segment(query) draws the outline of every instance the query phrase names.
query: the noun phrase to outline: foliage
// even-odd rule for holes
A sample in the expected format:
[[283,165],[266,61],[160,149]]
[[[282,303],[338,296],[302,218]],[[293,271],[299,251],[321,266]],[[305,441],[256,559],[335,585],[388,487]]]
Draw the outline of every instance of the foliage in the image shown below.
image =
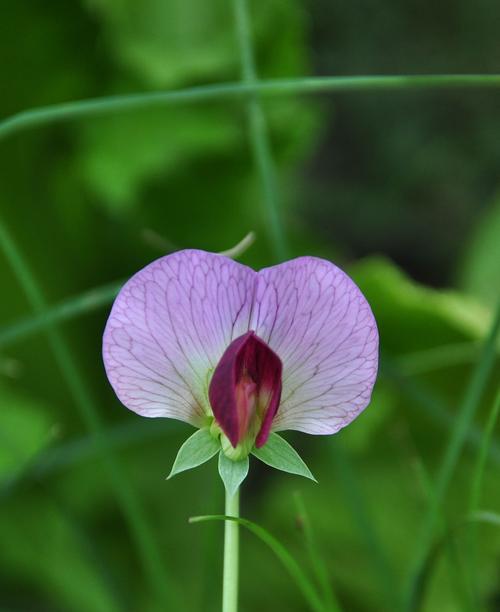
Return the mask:
[[[373,306],[381,337],[381,372],[370,407],[347,429],[330,438],[291,436],[321,485],[283,475],[253,459],[242,497],[242,514],[263,525],[297,557],[303,556],[308,535],[293,509],[293,491],[301,488],[326,573],[344,610],[385,610],[404,582],[452,426],[492,321],[499,286],[498,126],[496,91],[445,93],[360,93],[310,100],[282,97],[263,103],[275,159],[284,228],[290,238],[291,255],[310,253],[330,258],[348,269]],[[163,595],[154,592],[123,505],[128,496],[114,497],[106,464],[84,423],[40,326],[0,347],[0,608],[8,610],[118,611],[178,609],[210,611],[219,609],[220,525],[189,526],[187,516],[221,512],[223,489],[213,461],[165,483],[165,476],[190,428],[176,423],[144,422],[121,407],[106,384],[100,359],[100,338],[112,292],[105,291],[97,309],[90,299],[77,314],[52,320],[62,333],[103,426],[101,439],[129,482],[136,523],[143,518],[158,550]],[[232,100],[90,118],[13,135],[1,143],[0,214],[50,305],[123,278],[167,250],[190,245],[216,251],[228,248],[254,229],[258,239],[241,260],[258,268],[273,262],[261,188],[251,154],[246,113],[240,101]],[[5,7],[0,45],[3,53],[1,116],[38,105],[130,91],[167,89],[240,79],[240,68],[230,3],[195,0],[84,0],[80,2],[12,3]],[[366,17],[357,6],[274,1],[251,4],[258,70],[265,78],[319,73],[431,72],[493,69],[497,12],[486,1],[419,8],[390,3]],[[241,610],[303,610],[295,585],[256,540],[243,537]],[[498,355],[441,513],[443,524],[453,527],[466,516],[476,460],[500,375]],[[445,551],[433,565],[424,610],[455,611],[463,605],[465,538],[457,534],[458,564]],[[498,556],[500,532],[492,526],[479,528],[477,577],[482,606],[498,600]],[[2,255],[1,333],[33,314],[15,275]],[[493,433],[481,494],[482,510],[498,511],[499,430]]]

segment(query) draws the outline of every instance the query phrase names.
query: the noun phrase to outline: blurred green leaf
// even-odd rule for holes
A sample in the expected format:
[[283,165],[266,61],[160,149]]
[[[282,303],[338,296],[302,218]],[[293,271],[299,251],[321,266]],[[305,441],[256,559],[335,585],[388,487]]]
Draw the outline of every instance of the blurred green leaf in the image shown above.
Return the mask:
[[123,609],[112,578],[113,568],[105,567],[91,538],[83,532],[81,526],[68,509],[48,497],[32,495],[27,502],[26,498],[3,504],[0,510],[0,563],[2,574],[8,581],[2,588],[1,604],[7,603],[11,599],[17,610],[17,602],[26,602],[22,609],[28,610],[43,609],[52,610],[63,609],[78,612],[117,612]]
[[170,86],[201,78],[209,78],[213,81],[220,73],[221,67],[227,71],[234,61],[232,52],[233,43],[231,15],[223,0],[216,0],[208,4],[200,0],[145,0],[139,4],[129,0],[84,0],[90,12],[96,15],[104,26],[108,44],[118,61],[127,69],[141,75],[151,86],[158,87]]
[[375,438],[382,435],[389,419],[393,416],[393,412],[397,406],[397,396],[392,385],[379,376],[369,405],[356,419],[350,426],[343,429],[341,434],[342,438],[346,445],[352,453],[362,453],[367,452],[372,445]]
[[223,108],[205,108],[202,114],[195,109],[174,108],[165,110],[157,109],[129,114],[121,114],[105,119],[97,119],[87,124],[81,130],[79,153],[76,163],[85,181],[108,209],[115,212],[127,210],[138,204],[138,191],[146,179],[160,178],[181,170],[189,163],[207,156],[234,149],[241,139],[239,126]]
[[[387,259],[371,258],[359,263],[350,270],[354,278],[366,296],[374,312],[380,335],[381,359],[381,376],[374,389],[373,403],[345,433],[347,443],[356,437],[357,429],[376,421],[374,410],[381,402],[393,407],[386,413],[391,415],[386,424],[400,417],[411,421],[412,444],[425,449],[428,460],[437,458],[443,435],[430,426],[429,414],[433,423],[453,424],[457,406],[462,400],[465,385],[476,357],[479,344],[488,334],[493,314],[489,308],[475,299],[455,291],[431,289],[412,280]],[[500,344],[497,340],[495,371],[499,370]],[[485,397],[486,405],[495,390],[490,383]],[[475,437],[475,444],[479,439],[474,425],[467,434]]]
[[[204,105],[201,113],[197,107],[168,109],[133,113],[87,122],[76,128],[80,138],[79,150],[75,162],[77,171],[101,204],[111,211],[128,211],[139,206],[141,191],[147,184],[176,173],[197,172],[192,168],[198,159],[221,156],[240,156],[245,153],[247,137],[240,105]],[[123,80],[135,82],[135,88],[173,89],[200,82],[224,82],[239,76],[239,60],[232,13],[226,0],[216,0],[208,4],[200,0],[147,0],[139,6],[131,0],[84,0],[87,10],[101,22],[109,51],[119,64],[122,76],[112,86],[114,91],[123,91]],[[272,53],[263,54],[259,72],[267,76],[289,76],[304,73],[306,61],[305,43],[299,4],[292,1],[285,9],[280,0],[272,0],[268,3],[253,5],[253,34],[257,50],[272,44]],[[277,132],[279,158],[293,160],[309,146],[317,128],[314,112],[301,101],[284,99],[269,108],[271,130]],[[205,187],[217,191],[225,175],[218,172]],[[247,171],[252,175],[254,170],[248,164]],[[240,193],[244,191],[244,185],[240,183]]]
[[472,233],[472,237],[463,257],[460,284],[465,291],[490,304],[495,304],[500,295],[500,198],[497,198],[494,204],[482,215]]
[[23,468],[39,452],[47,445],[51,436],[55,433],[54,424],[50,417],[46,406],[40,401],[10,389],[2,383],[0,390],[0,481],[6,476],[10,476],[17,471]]
[[374,312],[379,329],[383,349],[394,354],[404,354],[437,346],[456,342],[459,338],[482,339],[489,330],[492,312],[477,300],[454,291],[435,290],[414,282],[395,265],[388,260],[381,258],[370,258],[351,268],[351,273],[368,300]]

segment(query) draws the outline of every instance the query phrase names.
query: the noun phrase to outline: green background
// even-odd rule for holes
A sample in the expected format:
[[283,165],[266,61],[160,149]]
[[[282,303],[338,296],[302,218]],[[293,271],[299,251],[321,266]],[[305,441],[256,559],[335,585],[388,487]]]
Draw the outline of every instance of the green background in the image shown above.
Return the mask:
[[[218,251],[230,248],[251,230],[258,238],[240,259],[256,268],[276,262],[276,246],[254,157],[245,100],[233,98],[86,117],[14,133],[0,141],[0,216],[49,306],[85,293],[87,300],[78,315],[26,332],[26,320],[46,306],[24,296],[22,275],[2,252],[0,258],[0,610],[29,612],[209,611],[219,610],[223,524],[187,525],[188,516],[222,512],[223,492],[214,462],[165,482],[177,450],[192,428],[172,421],[144,420],[122,407],[107,384],[101,360],[101,337],[111,301],[85,292],[125,278],[168,250],[189,247]],[[310,254],[330,258],[352,274],[373,307],[381,337],[381,370],[371,406],[344,431],[330,438],[287,433],[319,481],[318,485],[267,468],[254,460],[242,494],[242,514],[275,534],[304,566],[309,568],[306,540],[293,492],[300,491],[327,575],[344,611],[392,611],[410,569],[441,461],[500,296],[499,89],[464,89],[408,90],[269,97],[262,101],[274,161],[276,186],[289,257]],[[242,69],[230,0],[83,0],[79,2],[33,1],[3,4],[0,24],[1,118],[40,105],[140,91],[166,90],[238,80]],[[499,5],[488,0],[368,4],[270,0],[250,3],[256,61],[260,78],[363,74],[486,73],[498,70]],[[471,559],[464,529],[457,529],[452,552],[439,549],[430,570],[420,608],[430,612],[468,609],[464,588],[473,569],[477,577],[480,610],[497,610],[500,605],[500,531],[491,525],[478,527],[478,559]],[[241,559],[241,611],[308,610],[306,601],[272,552],[251,534],[243,532]],[[446,497],[441,516],[444,531],[466,517],[478,448],[498,383],[500,364],[498,357]],[[482,490],[481,508],[499,511],[500,441],[496,430]]]

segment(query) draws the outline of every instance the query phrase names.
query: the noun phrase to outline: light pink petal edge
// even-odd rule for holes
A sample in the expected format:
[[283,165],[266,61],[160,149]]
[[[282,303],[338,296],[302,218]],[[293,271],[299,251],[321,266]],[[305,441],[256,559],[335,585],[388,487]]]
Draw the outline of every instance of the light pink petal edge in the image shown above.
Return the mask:
[[281,404],[273,423],[273,430],[293,429],[312,434],[332,434],[351,422],[369,403],[378,368],[378,331],[371,308],[357,286],[344,272],[328,261],[313,257],[301,257],[294,260],[262,270],[258,274],[257,288],[250,327],[280,356],[283,363],[283,387]]
[[208,397],[208,386],[211,375],[223,353],[232,340],[248,331],[255,284],[256,272],[223,256],[197,250],[184,250],[161,258],[151,263],[132,277],[120,291],[113,305],[103,336],[103,357],[107,375],[118,397],[126,407],[145,417],[171,417],[199,426],[210,411]]

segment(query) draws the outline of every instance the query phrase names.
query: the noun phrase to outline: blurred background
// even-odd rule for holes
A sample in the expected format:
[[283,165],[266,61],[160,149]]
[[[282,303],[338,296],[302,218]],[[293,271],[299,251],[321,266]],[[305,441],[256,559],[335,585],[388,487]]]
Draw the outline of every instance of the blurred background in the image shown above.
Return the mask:
[[[0,318],[0,610],[25,612],[212,611],[219,610],[223,524],[187,525],[188,516],[222,512],[223,492],[214,462],[165,482],[178,447],[192,429],[174,421],[144,420],[122,407],[107,384],[101,360],[101,337],[116,284],[169,250],[190,246],[218,252],[234,245],[250,230],[258,239],[240,260],[257,268],[276,263],[261,182],[253,159],[245,103],[232,99],[87,117],[12,134],[0,142]],[[344,611],[388,611],[406,578],[429,501],[428,478],[434,478],[500,295],[499,90],[455,89],[451,91],[397,91],[267,97],[263,102],[276,171],[276,183],[290,256],[309,254],[330,258],[352,274],[374,308],[381,337],[381,370],[371,406],[346,430],[329,438],[287,434],[318,478],[319,486],[253,463],[243,493],[242,514],[273,532],[307,567],[307,545],[294,494],[299,491],[329,577]],[[232,5],[228,0],[76,0],[2,4],[0,24],[1,118],[40,105],[129,92],[167,90],[240,79],[240,68]],[[500,5],[488,0],[368,4],[270,0],[251,3],[252,30],[259,75],[264,78],[322,75],[498,72]],[[241,612],[309,609],[296,586],[269,549],[247,532],[242,533]],[[458,523],[467,512],[473,467],[500,373],[499,357],[471,429],[442,512],[445,525]],[[458,533],[455,563],[440,552],[432,563],[420,609],[443,612],[463,609],[464,538]],[[480,526],[477,569],[481,610],[500,610],[500,530]],[[499,511],[500,438],[497,429],[489,455],[480,507]],[[28,266],[16,263],[9,236]]]

